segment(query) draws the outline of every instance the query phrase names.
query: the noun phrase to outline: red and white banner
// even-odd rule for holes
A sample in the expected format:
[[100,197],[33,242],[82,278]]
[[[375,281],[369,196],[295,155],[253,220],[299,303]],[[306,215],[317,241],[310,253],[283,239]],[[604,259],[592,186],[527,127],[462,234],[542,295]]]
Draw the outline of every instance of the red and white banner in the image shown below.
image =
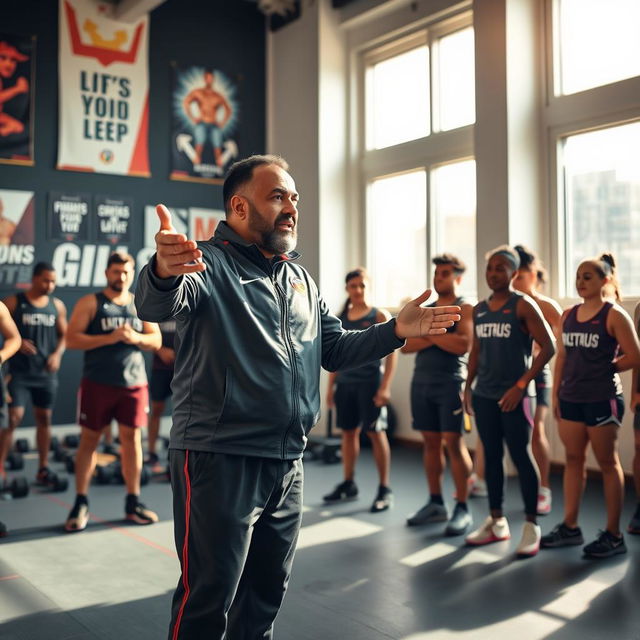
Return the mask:
[[95,0],[60,0],[59,11],[60,32],[59,69],[60,84],[58,169],[149,177],[148,146],[148,40],[149,20],[147,15],[132,23],[117,22],[111,18],[114,4]]

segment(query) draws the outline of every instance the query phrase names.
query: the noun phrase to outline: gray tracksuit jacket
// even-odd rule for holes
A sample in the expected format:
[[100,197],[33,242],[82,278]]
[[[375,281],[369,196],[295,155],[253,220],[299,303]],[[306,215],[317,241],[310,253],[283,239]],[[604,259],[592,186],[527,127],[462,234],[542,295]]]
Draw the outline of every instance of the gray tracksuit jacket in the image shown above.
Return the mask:
[[141,319],[155,323],[176,317],[176,357],[173,384],[173,424],[170,441],[170,448],[284,459],[299,459],[304,449],[309,431],[319,418],[319,383],[321,366],[330,371],[354,367],[385,356],[404,343],[395,336],[395,320],[373,326],[364,331],[344,331],[338,318],[330,314],[313,280],[303,268],[293,262],[299,255],[294,252],[268,261],[255,245],[246,244],[226,223],[220,222],[212,240],[198,243],[206,268],[204,272],[160,280],[153,271],[155,257],[141,271],[136,290],[136,306]]

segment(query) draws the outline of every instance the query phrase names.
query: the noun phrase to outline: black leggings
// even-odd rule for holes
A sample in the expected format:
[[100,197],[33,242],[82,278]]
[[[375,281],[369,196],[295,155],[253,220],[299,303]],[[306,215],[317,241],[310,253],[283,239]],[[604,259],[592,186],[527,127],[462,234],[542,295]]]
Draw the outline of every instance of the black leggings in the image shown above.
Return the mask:
[[473,394],[473,405],[477,427],[485,451],[485,470],[490,510],[501,510],[504,496],[504,477],[503,462],[504,450],[503,441],[506,441],[509,452],[518,472],[521,491],[525,507],[525,514],[535,516],[537,512],[538,476],[530,451],[529,445],[532,426],[531,399],[527,396],[514,411],[502,412],[496,400],[486,398]]

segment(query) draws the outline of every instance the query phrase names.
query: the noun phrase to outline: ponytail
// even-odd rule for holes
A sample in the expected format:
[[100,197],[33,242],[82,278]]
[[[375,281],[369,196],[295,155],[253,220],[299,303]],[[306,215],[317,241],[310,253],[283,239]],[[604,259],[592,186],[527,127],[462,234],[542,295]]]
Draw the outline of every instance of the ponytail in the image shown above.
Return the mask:
[[602,278],[609,277],[609,283],[605,287],[607,297],[614,297],[617,302],[622,301],[620,286],[616,273],[616,265],[614,257],[611,253],[604,253],[594,260],[597,269]]

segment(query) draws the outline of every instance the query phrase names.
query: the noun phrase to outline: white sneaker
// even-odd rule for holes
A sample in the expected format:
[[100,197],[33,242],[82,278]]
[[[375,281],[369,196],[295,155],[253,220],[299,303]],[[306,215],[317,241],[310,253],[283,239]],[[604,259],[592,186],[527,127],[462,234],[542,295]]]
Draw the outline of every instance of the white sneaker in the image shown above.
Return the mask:
[[508,523],[506,518],[502,517],[495,519],[489,516],[481,526],[473,532],[467,536],[466,541],[467,545],[477,546],[489,544],[495,542],[507,540],[511,537]]
[[469,493],[470,497],[488,497],[488,492],[486,482],[485,480],[476,476],[470,488]]
[[521,540],[516,550],[517,556],[524,556],[528,557],[535,556],[539,551],[541,536],[541,530],[538,525],[528,521],[524,523]]
[[552,506],[552,495],[551,491],[548,487],[540,486],[539,491],[537,503],[537,515],[546,515],[550,513]]

